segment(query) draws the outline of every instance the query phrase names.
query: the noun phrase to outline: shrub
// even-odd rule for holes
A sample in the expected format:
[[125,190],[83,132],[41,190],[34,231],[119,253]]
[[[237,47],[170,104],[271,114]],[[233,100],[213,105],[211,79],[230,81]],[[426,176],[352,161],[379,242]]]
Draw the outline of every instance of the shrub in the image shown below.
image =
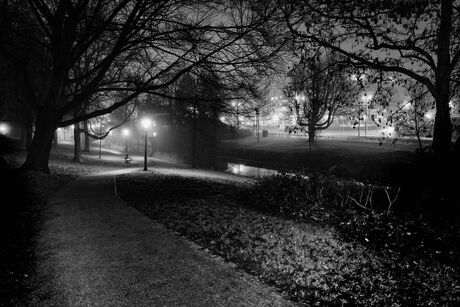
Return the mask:
[[399,190],[392,190],[387,187],[368,185],[354,181],[338,181],[334,176],[316,175],[309,177],[298,175],[279,174],[264,180],[253,189],[244,192],[242,199],[246,206],[260,211],[290,218],[309,220],[334,226],[344,238],[350,241],[357,241],[378,249],[390,249],[406,255],[420,255],[430,259],[436,259],[448,264],[458,266],[458,261],[460,254],[460,230],[458,224],[433,224],[421,215],[417,215],[405,213],[394,214],[392,208],[399,194]]

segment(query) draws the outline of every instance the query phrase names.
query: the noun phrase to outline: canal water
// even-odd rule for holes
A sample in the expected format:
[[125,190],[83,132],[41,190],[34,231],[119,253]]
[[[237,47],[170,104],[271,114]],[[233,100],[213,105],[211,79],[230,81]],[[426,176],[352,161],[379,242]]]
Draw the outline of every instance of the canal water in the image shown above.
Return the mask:
[[226,172],[242,176],[257,178],[261,178],[275,175],[280,173],[276,170],[270,169],[251,166],[246,165],[239,163],[232,163],[228,162],[227,165],[227,169],[224,171]]

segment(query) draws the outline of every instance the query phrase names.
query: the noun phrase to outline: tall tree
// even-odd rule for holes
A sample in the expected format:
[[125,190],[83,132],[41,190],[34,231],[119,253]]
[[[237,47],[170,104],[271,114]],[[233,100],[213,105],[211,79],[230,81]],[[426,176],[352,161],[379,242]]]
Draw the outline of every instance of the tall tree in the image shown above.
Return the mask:
[[412,1],[399,0],[391,1],[358,0],[346,1],[331,1],[319,0],[299,1],[288,1],[284,8],[285,18],[290,31],[299,40],[324,46],[349,58],[350,64],[394,74],[402,83],[412,80],[424,85],[435,100],[436,110],[434,129],[433,146],[435,152],[441,155],[449,154],[451,147],[452,126],[449,111],[449,101],[458,82],[458,76],[460,53],[460,4],[458,0]]
[[[57,127],[66,126],[109,113],[130,101],[142,93],[159,91],[171,85],[183,75],[201,63],[208,63],[225,68],[252,65],[267,60],[276,48],[264,43],[265,38],[260,33],[275,8],[267,5],[252,11],[250,1],[241,1],[135,0],[74,0],[32,0],[24,3],[17,0],[4,0],[0,17],[2,26],[0,45],[0,54],[14,65],[20,73],[20,82],[29,105],[36,115],[36,131],[23,168],[48,171],[49,154],[54,133]],[[15,47],[5,37],[23,41],[26,46],[37,46],[42,52],[41,79],[43,86],[37,87],[31,74],[34,54],[25,52],[18,54]],[[123,91],[128,93],[124,99],[114,101],[108,106],[75,116],[75,110],[88,103],[96,94]],[[19,20],[19,16],[28,16]],[[21,14],[17,13],[21,6]]]
[[360,89],[358,83],[352,80],[344,65],[340,62],[340,58],[329,52],[330,53],[317,54],[310,59],[303,54],[298,64],[295,64],[288,74],[288,82],[283,89],[288,101],[287,105],[290,115],[293,116],[294,124],[286,127],[290,132],[305,131],[308,135],[308,139],[311,149],[311,143],[315,142],[315,137],[318,131],[327,129],[338,116],[344,114],[346,108],[352,106],[356,100]]

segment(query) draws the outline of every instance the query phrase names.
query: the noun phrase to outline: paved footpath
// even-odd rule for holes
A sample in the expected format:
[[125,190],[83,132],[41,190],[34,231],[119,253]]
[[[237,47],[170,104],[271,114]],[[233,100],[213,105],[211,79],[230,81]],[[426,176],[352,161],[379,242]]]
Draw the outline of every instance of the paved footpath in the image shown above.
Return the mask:
[[39,259],[38,267],[41,284],[34,292],[32,305],[37,306],[293,306],[291,302],[285,300],[271,288],[263,284],[256,279],[218,257],[210,255],[191,242],[169,231],[120,200],[114,192],[114,176],[126,170],[82,177],[74,181],[57,193],[51,201],[37,245],[37,252]]

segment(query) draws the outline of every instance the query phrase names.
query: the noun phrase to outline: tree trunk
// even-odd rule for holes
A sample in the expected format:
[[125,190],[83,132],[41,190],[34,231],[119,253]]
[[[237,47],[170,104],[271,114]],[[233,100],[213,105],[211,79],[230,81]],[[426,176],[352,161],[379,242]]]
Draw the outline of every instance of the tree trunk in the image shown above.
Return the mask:
[[[457,157],[460,157],[460,136],[458,136],[454,144],[453,151],[454,155],[454,159],[456,156],[458,161],[459,158]],[[457,160],[456,162],[458,164],[459,164]]]
[[23,123],[23,125],[21,131],[21,143],[24,147],[25,150],[29,150],[32,142],[33,134],[33,126],[32,122],[26,122],[28,123]]
[[28,124],[24,124],[24,122],[21,127],[21,131],[20,142],[21,144],[24,148],[25,150],[29,149],[27,147],[27,140],[26,133],[27,135],[26,126]]
[[54,134],[53,141],[53,146],[55,147],[59,144],[58,137],[58,131],[56,130]]
[[32,142],[25,161],[21,167],[21,169],[30,170],[34,170],[49,173],[49,161],[50,153],[55,132],[57,128],[57,124],[58,119],[49,114],[46,114],[46,109],[37,118],[36,126],[35,131]]
[[88,121],[85,120],[84,123],[84,147],[83,152],[90,152],[90,138],[88,134]]
[[418,111],[417,106],[417,104],[415,104],[414,107],[414,115],[415,133],[418,141],[420,152],[421,153],[423,153],[423,145],[421,141],[420,132],[419,120],[417,116]]
[[314,131],[309,131],[308,134],[308,140],[310,143],[314,143],[315,141],[315,131],[313,130]]
[[73,161],[78,163],[82,163],[83,161],[81,155],[81,138],[80,123],[76,123],[75,125],[74,123],[74,154]]
[[452,127],[449,110],[451,63],[450,48],[450,37],[452,30],[452,13],[453,7],[452,0],[443,0],[441,6],[441,20],[438,37],[438,51],[437,49],[438,65],[436,75],[436,89],[437,93],[436,102],[436,112],[433,139],[433,149],[436,155],[441,156],[447,156],[451,150]]
[[216,159],[217,139],[217,111],[215,107],[213,107],[212,110],[212,129],[211,144],[209,154],[209,160],[211,164],[212,165],[209,166],[214,167],[216,163],[215,161]]
[[434,128],[433,137],[433,149],[435,154],[443,156],[450,154],[452,144],[451,140],[452,136],[452,125],[449,110],[449,92],[445,93],[440,93],[441,98],[438,100],[436,100],[436,112]]
[[310,126],[309,128],[308,135],[308,140],[309,150],[311,153],[312,149],[312,145],[315,141],[315,136],[316,130]]

